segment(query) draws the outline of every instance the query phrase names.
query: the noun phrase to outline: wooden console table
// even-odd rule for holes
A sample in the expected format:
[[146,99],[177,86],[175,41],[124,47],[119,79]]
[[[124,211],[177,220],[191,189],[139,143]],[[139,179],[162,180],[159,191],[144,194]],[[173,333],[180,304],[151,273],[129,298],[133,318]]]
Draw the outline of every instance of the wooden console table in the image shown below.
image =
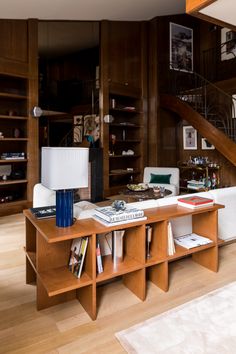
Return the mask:
[[[169,280],[168,263],[186,255],[192,255],[193,260],[216,273],[218,269],[218,249],[219,241],[217,236],[218,230],[218,210],[224,206],[215,204],[214,206],[193,210],[174,205],[144,210],[148,220],[142,221],[137,221],[127,224],[110,227],[106,227],[92,219],[77,220],[73,226],[66,228],[59,228],[55,226],[55,219],[45,219],[37,220],[28,209],[24,211],[26,222],[26,284],[37,283],[37,310],[43,309],[71,299],[77,298],[94,321],[97,315],[97,298],[96,293],[97,287],[101,282],[123,275],[123,283],[139,298],[145,301],[146,293],[146,285],[147,273],[150,281],[163,290],[168,292]],[[176,245],[176,253],[172,256],[168,256],[167,224],[168,220],[188,215],[192,216],[193,231],[214,241],[209,244],[191,249],[186,249]],[[96,238],[98,234],[106,233],[118,229],[125,229],[124,244],[124,260],[114,269],[111,255],[103,257],[104,272],[98,275],[96,271]],[[68,262],[72,239],[89,235],[89,241],[82,276],[79,280],[68,270]],[[153,230],[151,246],[151,258],[146,260],[146,225],[151,225]]]

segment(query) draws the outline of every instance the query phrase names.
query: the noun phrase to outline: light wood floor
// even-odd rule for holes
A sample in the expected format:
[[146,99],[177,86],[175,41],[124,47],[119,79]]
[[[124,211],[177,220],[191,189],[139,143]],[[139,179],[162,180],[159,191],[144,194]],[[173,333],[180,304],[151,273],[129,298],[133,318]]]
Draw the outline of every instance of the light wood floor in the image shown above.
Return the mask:
[[91,320],[77,301],[68,302],[42,311],[36,311],[35,302],[35,286],[25,285],[25,257],[23,249],[24,243],[24,216],[19,214],[0,218],[0,353],[103,353],[125,353],[115,337],[115,333],[176,306],[236,280],[235,266],[236,262],[236,243],[220,247],[220,267],[218,273],[214,273],[196,264],[189,258],[184,259],[174,262],[170,265],[170,290],[166,294],[151,284],[148,284],[147,297],[145,303],[139,300],[123,286],[121,280],[99,288],[100,298],[98,318],[95,322]]

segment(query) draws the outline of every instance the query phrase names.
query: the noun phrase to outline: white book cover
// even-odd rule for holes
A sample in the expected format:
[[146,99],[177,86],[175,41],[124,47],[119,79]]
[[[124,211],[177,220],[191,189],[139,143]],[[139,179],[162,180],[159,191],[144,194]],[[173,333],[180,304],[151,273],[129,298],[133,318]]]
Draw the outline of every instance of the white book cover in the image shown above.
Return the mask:
[[114,222],[110,222],[102,218],[95,214],[91,216],[93,219],[99,222],[105,226],[110,227],[119,225],[128,224],[134,222],[142,221],[147,219],[147,217],[146,216],[137,218],[135,218],[127,220],[118,221]]
[[200,246],[208,244],[212,242],[214,242],[213,241],[206,237],[201,236],[195,233],[190,233],[192,234],[189,234],[177,237],[174,238],[175,243],[185,248],[189,249]]
[[106,207],[99,207],[94,209],[94,213],[99,217],[109,222],[114,222],[139,218],[144,216],[144,211],[136,208],[128,208],[124,209],[126,210],[116,211],[113,207],[110,206]]

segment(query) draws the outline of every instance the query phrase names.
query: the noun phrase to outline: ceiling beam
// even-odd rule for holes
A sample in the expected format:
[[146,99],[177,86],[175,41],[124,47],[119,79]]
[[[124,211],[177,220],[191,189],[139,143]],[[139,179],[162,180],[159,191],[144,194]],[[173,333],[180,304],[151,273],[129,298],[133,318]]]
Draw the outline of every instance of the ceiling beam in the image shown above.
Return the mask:
[[228,28],[233,30],[236,31],[236,22],[235,24],[230,22],[224,21],[220,19],[223,10],[227,8],[227,0],[221,0],[222,4],[220,13],[219,14],[219,19],[216,14],[215,17],[206,14],[201,12],[202,10],[206,11],[204,10],[209,7],[210,10],[210,5],[214,5],[218,0],[186,0],[186,13],[193,16],[197,17],[208,22],[213,23],[219,26]]

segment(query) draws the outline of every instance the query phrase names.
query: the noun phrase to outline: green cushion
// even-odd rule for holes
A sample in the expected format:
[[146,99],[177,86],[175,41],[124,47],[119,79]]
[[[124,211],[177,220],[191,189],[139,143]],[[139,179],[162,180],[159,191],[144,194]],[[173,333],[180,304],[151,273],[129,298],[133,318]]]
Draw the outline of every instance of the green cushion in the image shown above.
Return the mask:
[[151,173],[151,176],[150,183],[155,183],[170,184],[170,182],[171,174],[163,175],[159,175]]

